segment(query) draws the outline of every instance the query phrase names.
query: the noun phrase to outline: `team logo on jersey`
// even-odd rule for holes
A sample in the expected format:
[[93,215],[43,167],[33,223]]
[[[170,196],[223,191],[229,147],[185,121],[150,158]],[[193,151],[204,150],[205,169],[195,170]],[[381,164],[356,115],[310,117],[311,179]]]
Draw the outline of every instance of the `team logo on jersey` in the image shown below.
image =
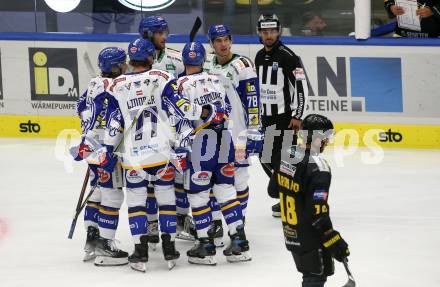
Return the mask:
[[165,181],[170,181],[174,179],[174,168],[172,167],[165,167],[167,168],[163,168],[157,171],[156,175],[160,180]]
[[140,183],[147,178],[147,175],[145,171],[141,169],[136,169],[138,170],[133,169],[126,171],[126,180],[131,183]]
[[301,68],[297,68],[292,72],[296,80],[304,80],[306,79],[304,70]]
[[290,226],[286,224],[286,225],[283,226],[283,232],[286,237],[295,238],[297,238],[297,233],[296,229],[294,229]]
[[191,177],[191,179],[196,185],[205,186],[210,184],[211,178],[212,173],[208,171],[197,171],[199,172],[195,172]]
[[171,5],[176,1],[174,0],[151,0],[147,1],[143,0],[118,0],[121,4],[129,8],[140,11],[144,12],[145,11],[155,11],[163,9]]
[[109,181],[110,177],[110,173],[104,170],[99,168],[98,170],[98,174],[99,180],[101,183],[105,183]]
[[77,49],[63,48],[29,48],[29,56],[31,88],[31,100],[73,101],[77,101],[79,88],[78,81]]
[[235,168],[233,164],[228,164],[224,166],[223,166],[220,171],[221,171],[221,174],[227,177],[233,177],[235,173]]

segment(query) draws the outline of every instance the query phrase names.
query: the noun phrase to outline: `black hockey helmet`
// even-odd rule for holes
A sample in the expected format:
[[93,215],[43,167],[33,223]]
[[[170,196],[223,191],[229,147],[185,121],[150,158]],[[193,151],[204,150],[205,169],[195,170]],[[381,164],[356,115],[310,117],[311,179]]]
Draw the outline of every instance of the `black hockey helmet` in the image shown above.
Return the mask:
[[314,139],[318,138],[322,141],[327,141],[334,137],[334,128],[333,124],[330,119],[322,115],[316,114],[310,114],[304,118],[302,122],[300,127],[299,136],[305,144],[311,144]]
[[259,34],[262,29],[277,29],[280,34],[281,34],[281,25],[279,19],[276,15],[277,14],[262,14],[259,18],[257,24],[257,34]]

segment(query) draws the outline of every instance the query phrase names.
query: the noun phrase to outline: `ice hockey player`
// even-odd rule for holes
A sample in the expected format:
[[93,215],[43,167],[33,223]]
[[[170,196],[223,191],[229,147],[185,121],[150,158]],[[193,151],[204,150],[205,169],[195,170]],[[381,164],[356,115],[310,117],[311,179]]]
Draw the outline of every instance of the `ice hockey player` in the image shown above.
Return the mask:
[[149,40],[154,44],[155,49],[153,69],[156,69],[166,71],[171,74],[176,78],[185,71],[184,70],[180,51],[165,46],[169,33],[169,29],[168,24],[162,16],[157,16],[153,15],[142,19],[139,25],[139,33],[142,38]]
[[[249,190],[248,183],[249,177],[248,168],[249,164],[247,159],[250,154],[258,154],[262,148],[262,138],[260,112],[260,93],[258,77],[255,71],[254,65],[249,58],[232,53],[231,49],[232,41],[232,37],[230,29],[224,24],[210,26],[208,33],[208,39],[215,54],[209,54],[204,65],[204,70],[213,74],[219,74],[231,80],[241,99],[241,102],[245,110],[244,116],[248,129],[248,142],[243,146],[236,146],[235,181],[235,187],[237,191],[237,196],[243,209],[243,216],[245,216],[249,197]],[[213,215],[214,219],[212,228],[212,232],[216,233],[216,238],[222,237],[222,233],[221,215],[216,202],[215,197],[211,196],[211,200],[210,204],[213,211]],[[215,243],[220,245],[220,240]]]
[[[184,69],[181,57],[181,52],[165,46],[169,31],[168,25],[164,17],[152,15],[142,19],[139,25],[139,32],[141,37],[150,41],[154,44],[156,52],[154,59],[153,68],[171,73],[176,78],[185,71]],[[189,215],[189,203],[183,188],[183,181],[182,174],[177,172],[175,175],[175,185],[177,213],[177,238],[189,240],[194,240],[194,236],[190,234],[194,232],[194,225],[192,219]],[[147,208],[147,213],[149,224],[148,239],[153,248],[159,241],[159,237],[157,211],[157,202],[154,196],[154,189],[151,185],[148,187]]]
[[86,92],[78,99],[77,110],[81,120],[82,136],[81,144],[71,150],[76,160],[87,160],[91,173],[91,186],[97,185],[85,208],[84,220],[87,231],[87,236],[84,261],[95,259],[95,265],[103,266],[128,264],[128,253],[118,249],[114,243],[115,233],[118,225],[120,208],[124,197],[122,189],[122,172],[119,164],[111,174],[99,166],[99,151],[103,143],[105,123],[109,95],[106,91],[113,79],[124,73],[127,67],[125,50],[114,47],[102,49],[98,57],[98,64],[101,71],[101,75],[91,79]]
[[[198,240],[193,248],[187,252],[188,261],[195,264],[216,265],[215,257],[216,251],[213,239],[213,234],[208,232],[212,221],[211,209],[208,204],[211,189],[217,199],[229,230],[230,244],[223,252],[229,262],[247,261],[251,260],[248,241],[245,235],[241,206],[234,185],[234,146],[228,131],[224,129],[224,120],[215,124],[206,125],[202,120],[197,120],[191,122],[197,133],[189,148],[191,152],[189,158],[188,168],[185,172],[185,179],[184,184],[192,210],[192,214],[195,222]],[[203,65],[206,54],[203,45],[197,42],[193,42],[185,45],[181,55],[185,66],[186,76],[179,78],[177,82],[179,92],[192,102],[200,105],[211,104],[222,107],[225,111],[225,117],[229,116],[232,101],[229,97],[234,96],[234,93],[228,94],[225,89],[225,85],[219,76],[203,72]],[[238,96],[235,92],[236,102],[241,103]],[[181,149],[179,153],[185,153]]]
[[286,247],[292,254],[298,271],[303,274],[302,287],[323,287],[327,277],[334,273],[333,258],[342,262],[350,253],[347,244],[341,236],[333,227],[330,217],[330,210],[328,202],[331,178],[331,170],[325,159],[320,156],[333,134],[333,124],[328,118],[317,114],[310,114],[304,118],[300,126],[299,137],[303,143],[282,151],[280,166],[273,174],[269,185],[269,194],[273,197],[280,198],[281,216]]
[[[175,248],[176,220],[176,212],[174,186],[174,167],[170,165],[170,158],[173,151],[169,142],[174,139],[174,134],[170,127],[169,116],[185,117],[192,120],[199,119],[203,116],[208,121],[215,121],[218,110],[214,105],[201,106],[192,104],[177,93],[177,87],[173,76],[169,73],[151,68],[153,62],[154,46],[150,41],[140,38],[128,44],[129,64],[134,68],[132,73],[122,75],[114,80],[109,90],[111,96],[109,102],[109,117],[104,142],[107,149],[102,165],[106,170],[113,171],[115,162],[114,151],[121,153],[129,217],[129,225],[135,244],[135,250],[129,257],[129,264],[133,269],[145,272],[148,259],[148,251],[146,207],[147,186],[151,180],[154,185],[154,191],[159,207],[159,220],[161,229],[162,249],[165,259],[168,263],[169,268],[174,267],[175,261],[180,255]],[[124,147],[119,151],[120,143]]]

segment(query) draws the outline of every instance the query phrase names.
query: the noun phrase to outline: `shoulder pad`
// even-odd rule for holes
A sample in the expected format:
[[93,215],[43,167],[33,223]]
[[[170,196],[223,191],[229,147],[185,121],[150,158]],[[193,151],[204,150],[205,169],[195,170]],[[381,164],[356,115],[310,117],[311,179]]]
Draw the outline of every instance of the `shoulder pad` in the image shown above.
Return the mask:
[[314,155],[316,156],[311,156],[312,162],[316,164],[319,170],[319,171],[324,172],[330,172],[330,167],[326,160],[320,156],[318,155]]

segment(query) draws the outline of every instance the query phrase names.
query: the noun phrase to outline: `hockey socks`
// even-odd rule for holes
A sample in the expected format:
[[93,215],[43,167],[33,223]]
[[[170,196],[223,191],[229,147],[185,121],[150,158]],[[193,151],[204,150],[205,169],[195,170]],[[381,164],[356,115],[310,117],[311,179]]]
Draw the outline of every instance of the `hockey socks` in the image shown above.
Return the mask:
[[230,235],[231,234],[235,234],[237,231],[237,226],[242,225],[243,225],[242,216],[242,212],[240,203],[237,199],[233,199],[222,204],[221,209],[222,213],[227,225],[228,225]]
[[240,202],[241,207],[243,216],[247,215],[246,214],[247,207],[249,196],[249,188],[248,186],[245,190],[241,191],[237,191],[237,198]]
[[167,233],[171,235],[173,241],[176,233],[176,224],[177,226],[176,219],[176,206],[174,205],[162,205],[164,206],[159,206],[159,217],[160,229],[162,233]]
[[137,206],[133,207],[129,207],[128,210],[129,224],[130,230],[134,240],[135,244],[139,244],[140,242],[140,237],[147,234],[147,218],[145,210],[145,206]]
[[147,188],[147,194],[146,207],[146,211],[148,219],[148,221],[157,221],[158,219],[158,206],[154,191],[154,187],[149,185]]
[[190,206],[186,192],[184,191],[183,184],[181,184],[175,183],[176,206],[177,214],[185,215],[189,213],[189,208]]
[[85,208],[84,215],[84,222],[86,229],[90,226],[96,227],[97,229],[98,225],[98,218],[100,202],[96,202],[88,201]]
[[119,210],[118,208],[114,208],[103,206],[101,205],[99,209],[98,220],[99,232],[101,237],[108,239],[114,239],[119,219]]
[[197,232],[198,237],[200,238],[204,238],[209,237],[207,233],[209,228],[212,221],[211,208],[206,205],[198,207],[192,208],[192,213]]
[[219,203],[218,203],[216,198],[211,190],[209,194],[209,205],[211,209],[213,219],[216,220],[221,220],[222,216],[222,212],[221,212]]

